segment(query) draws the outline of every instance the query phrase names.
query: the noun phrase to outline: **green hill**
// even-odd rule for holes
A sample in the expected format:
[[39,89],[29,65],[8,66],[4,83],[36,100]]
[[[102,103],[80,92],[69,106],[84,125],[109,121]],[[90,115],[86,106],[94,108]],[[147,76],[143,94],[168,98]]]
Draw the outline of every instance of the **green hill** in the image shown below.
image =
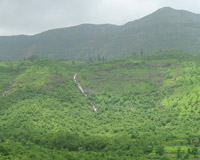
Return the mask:
[[[44,58],[40,58],[33,60],[0,62],[0,159],[5,160],[9,159],[14,160],[20,159],[41,160],[67,159],[68,160],[84,160],[93,159],[97,160],[110,159],[117,160],[132,159],[145,160],[150,159],[154,160],[159,159],[177,160],[181,157],[187,159],[192,159],[200,156],[199,148],[200,144],[200,127],[199,123],[200,117],[199,100],[200,82],[199,78],[200,72],[200,56],[183,54],[184,53],[172,52],[167,53],[163,52],[152,55],[138,56],[137,55],[122,59],[114,60],[106,62],[91,62],[73,61],[55,60]],[[74,81],[74,73],[78,74],[77,80],[82,86],[85,92],[88,96],[86,97],[81,93]],[[98,109],[96,113],[92,110],[90,102],[94,103]]]
[[36,35],[30,36],[21,35],[17,36],[4,36],[0,37],[0,59],[22,59],[35,55],[45,57],[71,59],[86,59],[97,58],[98,56],[108,58],[106,59],[127,56],[133,53],[139,54],[142,49],[145,54],[152,53],[156,51],[165,50],[181,50],[190,53],[200,54],[200,15],[181,10],[177,10],[170,8],[163,8],[145,17],[121,26],[112,25],[108,24],[100,25],[85,24],[73,27],[51,30]]

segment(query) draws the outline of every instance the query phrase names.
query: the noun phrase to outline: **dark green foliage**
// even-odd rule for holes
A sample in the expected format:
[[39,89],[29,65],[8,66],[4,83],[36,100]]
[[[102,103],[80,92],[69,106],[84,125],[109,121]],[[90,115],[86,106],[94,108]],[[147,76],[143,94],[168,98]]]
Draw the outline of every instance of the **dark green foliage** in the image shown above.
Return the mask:
[[181,148],[179,147],[178,146],[177,153],[177,158],[182,158]]
[[[199,157],[199,117],[200,83],[199,79],[200,71],[200,56],[189,55],[178,52],[163,52],[150,55],[135,55],[127,58],[103,62],[99,61],[88,62],[76,61],[54,60],[46,58],[36,58],[32,60],[1,62],[0,69],[0,159],[4,160],[11,159],[52,160],[56,159],[85,160],[91,159],[100,160],[122,160],[126,159],[147,160],[167,160],[185,159]],[[74,82],[73,76],[76,72],[78,74],[77,79],[83,87],[89,97],[83,96]],[[94,112],[91,108],[90,100],[98,107],[98,111]],[[8,92],[3,96],[4,91]]]
[[164,146],[160,145],[161,146],[158,146],[156,150],[156,154],[160,155],[161,157],[164,153]]
[[193,155],[195,156],[193,157],[197,157],[198,153],[198,148],[197,147],[193,147],[191,153]]

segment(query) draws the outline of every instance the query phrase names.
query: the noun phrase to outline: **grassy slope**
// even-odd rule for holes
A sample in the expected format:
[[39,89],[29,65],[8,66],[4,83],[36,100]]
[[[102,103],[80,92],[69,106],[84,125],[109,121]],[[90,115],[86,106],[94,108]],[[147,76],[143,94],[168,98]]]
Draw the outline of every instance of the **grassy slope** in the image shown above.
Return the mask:
[[[194,146],[198,147],[200,134],[199,131],[200,127],[198,123],[200,116],[199,103],[199,81],[200,67],[199,65],[200,57],[196,56],[190,56],[177,53],[164,53],[162,54],[142,57],[136,56],[121,60],[115,60],[103,63],[95,62],[92,63],[64,61],[58,61],[47,59],[38,59],[34,61],[0,62],[0,93],[2,93],[8,88],[8,92],[6,96],[0,98],[0,137],[1,139],[0,150],[1,159],[115,159],[146,159],[162,159],[165,157],[171,159],[176,159],[176,153],[179,146],[186,153],[181,153],[185,156],[189,147],[192,151]],[[88,99],[83,96],[77,88],[73,80],[73,73],[78,73],[78,80],[89,95]],[[159,147],[164,145],[165,154],[159,157],[155,154]],[[89,100],[93,101],[99,109],[98,112],[92,112]],[[9,83],[12,79],[13,85],[9,88]],[[190,153],[189,158],[194,157]]]

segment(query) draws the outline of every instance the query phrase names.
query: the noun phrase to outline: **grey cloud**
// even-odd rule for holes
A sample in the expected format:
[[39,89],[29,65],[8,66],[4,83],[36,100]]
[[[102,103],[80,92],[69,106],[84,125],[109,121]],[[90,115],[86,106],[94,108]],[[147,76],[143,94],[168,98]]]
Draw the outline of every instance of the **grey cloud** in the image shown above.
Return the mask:
[[60,1],[52,0],[0,0],[0,35],[27,34],[33,34],[41,32],[47,30],[55,28],[66,27],[76,25],[83,23],[93,23],[97,24],[104,23],[111,23],[120,25],[125,23],[142,17],[162,7],[166,6],[170,6],[179,9],[184,9],[199,13],[200,11],[200,2],[195,0],[175,0],[58,0]]

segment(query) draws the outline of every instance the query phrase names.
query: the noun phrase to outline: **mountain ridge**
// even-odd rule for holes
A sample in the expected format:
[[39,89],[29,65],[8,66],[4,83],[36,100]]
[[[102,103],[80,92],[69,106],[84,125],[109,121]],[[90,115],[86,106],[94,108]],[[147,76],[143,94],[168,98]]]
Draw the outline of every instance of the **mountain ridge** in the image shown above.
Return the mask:
[[97,58],[97,56],[106,57],[107,59],[121,57],[129,55],[133,53],[140,53],[142,49],[145,54],[153,53],[159,50],[181,50],[189,53],[200,54],[200,15],[190,12],[182,10],[176,10],[169,7],[164,7],[138,20],[132,21],[120,26],[111,24],[83,24],[76,26],[69,27],[50,30],[34,35],[0,36],[0,59],[6,60],[7,59],[21,59],[29,57],[33,55],[37,56],[54,58],[75,59],[82,59]]

